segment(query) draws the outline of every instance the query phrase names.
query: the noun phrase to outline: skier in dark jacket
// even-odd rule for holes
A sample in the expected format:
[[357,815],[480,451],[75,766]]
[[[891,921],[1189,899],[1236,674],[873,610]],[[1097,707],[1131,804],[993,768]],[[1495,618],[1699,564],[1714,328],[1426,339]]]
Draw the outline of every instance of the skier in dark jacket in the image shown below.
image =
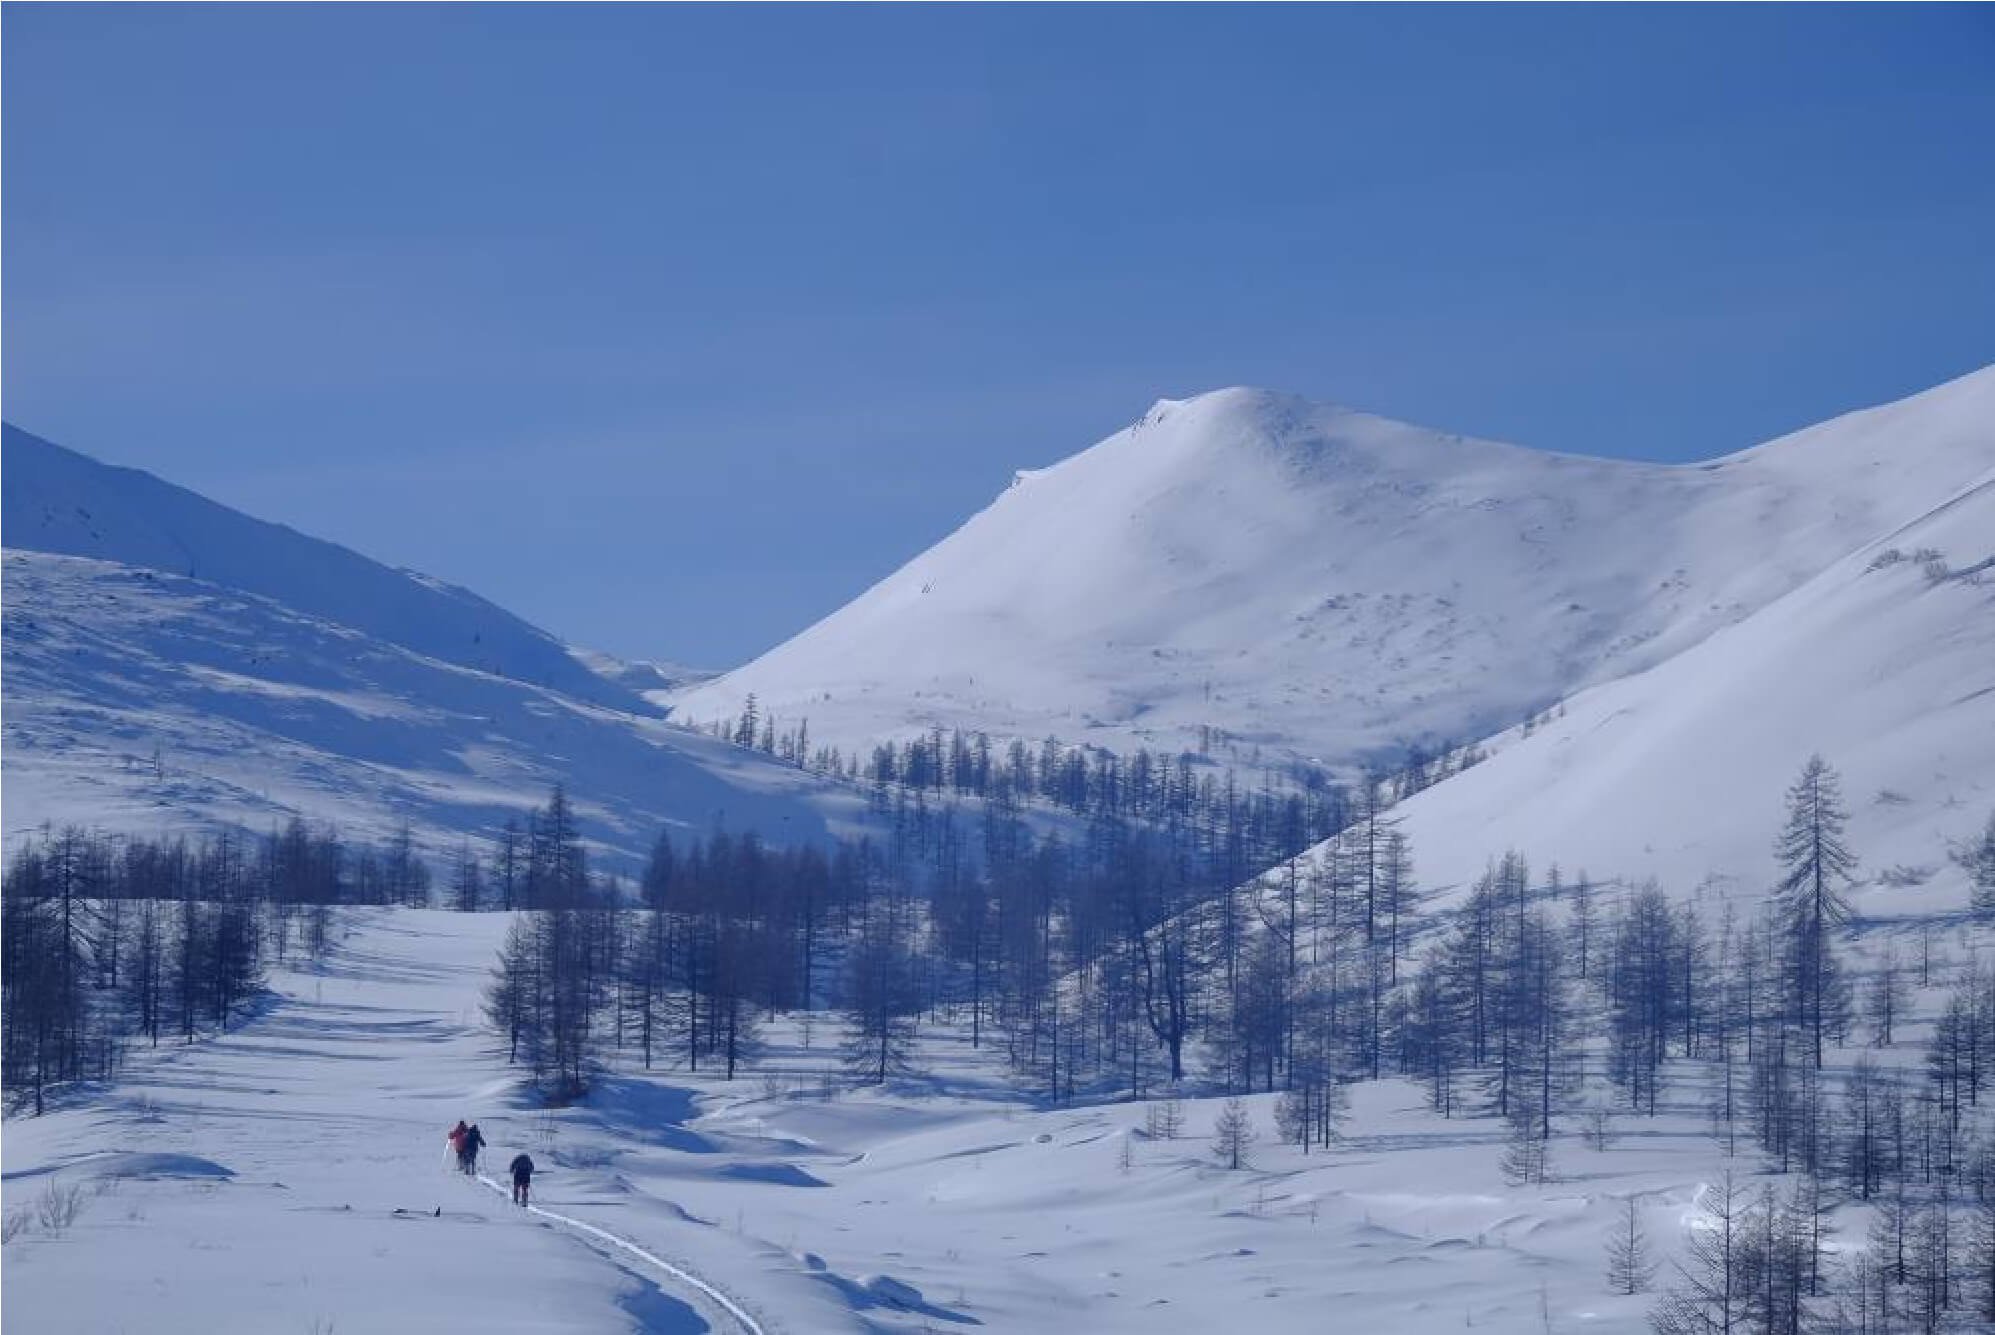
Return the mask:
[[477,1125],[471,1123],[459,1143],[459,1164],[461,1171],[468,1175],[475,1175],[477,1157],[480,1150],[486,1143]]
[[512,1176],[512,1200],[517,1205],[524,1206],[528,1204],[531,1177],[534,1171],[533,1160],[523,1151],[511,1161],[510,1168]]

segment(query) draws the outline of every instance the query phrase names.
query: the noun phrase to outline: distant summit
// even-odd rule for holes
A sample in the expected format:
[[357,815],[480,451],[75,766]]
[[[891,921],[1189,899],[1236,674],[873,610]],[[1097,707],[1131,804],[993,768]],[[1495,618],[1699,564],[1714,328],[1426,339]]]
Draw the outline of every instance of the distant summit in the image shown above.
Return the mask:
[[159,571],[267,598],[430,657],[619,708],[648,712],[654,707],[578,663],[557,639],[466,590],[430,577],[386,567],[339,545],[248,516],[140,470],[109,466],[8,424],[0,428],[5,486],[0,499],[0,537],[9,548],[96,559]]
[[126,832],[233,827],[267,830],[297,814],[360,839],[385,840],[407,821],[419,846],[441,865],[465,841],[487,839],[564,784],[582,832],[608,868],[637,868],[661,831],[751,828],[777,843],[827,840],[857,818],[857,798],[791,766],[665,725],[661,706],[644,698],[699,674],[583,653],[472,593],[426,576],[389,569],[346,549],[234,511],[140,471],[106,466],[9,426],[4,432],[4,696],[5,834],[11,840],[47,821]]

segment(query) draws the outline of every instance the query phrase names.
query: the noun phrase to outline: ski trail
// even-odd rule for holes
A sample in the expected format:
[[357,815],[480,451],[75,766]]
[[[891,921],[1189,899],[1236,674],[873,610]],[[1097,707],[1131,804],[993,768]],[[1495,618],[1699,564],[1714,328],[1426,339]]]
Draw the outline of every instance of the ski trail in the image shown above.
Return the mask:
[[[747,1335],[767,1335],[765,1328],[738,1303],[716,1287],[694,1274],[663,1259],[625,1238],[593,1225],[530,1203],[525,1208],[527,1212],[576,1229],[633,1255],[654,1267],[673,1279],[702,1293],[733,1318]],[[510,1190],[490,1177],[479,1173],[476,1180],[511,1202]]]

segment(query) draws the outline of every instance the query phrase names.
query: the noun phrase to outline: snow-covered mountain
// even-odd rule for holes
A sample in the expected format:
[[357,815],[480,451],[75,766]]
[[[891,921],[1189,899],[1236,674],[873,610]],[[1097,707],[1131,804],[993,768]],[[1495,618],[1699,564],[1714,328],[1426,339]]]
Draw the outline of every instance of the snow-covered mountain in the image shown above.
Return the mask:
[[1207,724],[1247,743],[1346,765],[1413,743],[1481,738],[1572,692],[1657,666],[1791,593],[1848,554],[1960,492],[1995,463],[1995,368],[1889,406],[1855,413],[1706,465],[1662,466],[1566,456],[1448,435],[1259,390],[1233,389],[1155,406],[1131,427],[1052,467],[1027,473],[958,531],[826,619],[748,665],[674,696],[683,717],[704,721],[738,714],[747,696],[829,741],[856,744],[937,724],[1106,744],[1189,746]]
[[626,660],[602,651],[570,646],[569,653],[590,671],[619,687],[653,700],[654,705],[663,710],[665,706],[660,698],[674,691],[689,689],[718,675],[718,671],[653,660]]
[[1977,480],[1910,522],[1879,536],[1756,614],[1648,671],[1583,692],[1530,735],[1498,738],[1490,759],[1410,799],[1401,809],[1425,883],[1459,886],[1505,849],[1630,882],[1653,877],[1679,895],[1705,884],[1752,899],[1771,885],[1784,790],[1811,754],[1822,753],[1843,775],[1851,845],[1863,861],[1860,908],[1873,917],[1964,908],[1964,873],[1948,866],[1948,852],[1978,836],[1995,810],[1995,462]]
[[575,697],[639,712],[648,707],[574,658],[559,640],[462,588],[410,571],[390,569],[344,547],[242,514],[140,470],[110,466],[6,424],[3,433],[5,488],[0,494],[0,534],[9,548],[99,559],[186,577],[256,595],[434,659],[561,691]]
[[667,727],[635,693],[600,676],[552,637],[463,591],[381,567],[345,549],[250,519],[141,473],[109,468],[10,429],[5,451],[4,708],[5,833],[10,839],[47,821],[129,830],[240,824],[265,829],[294,812],[376,839],[406,817],[433,852],[495,829],[563,781],[574,797],[584,832],[612,861],[628,867],[664,827],[757,829],[774,842],[821,838],[856,819],[858,799],[765,757]]

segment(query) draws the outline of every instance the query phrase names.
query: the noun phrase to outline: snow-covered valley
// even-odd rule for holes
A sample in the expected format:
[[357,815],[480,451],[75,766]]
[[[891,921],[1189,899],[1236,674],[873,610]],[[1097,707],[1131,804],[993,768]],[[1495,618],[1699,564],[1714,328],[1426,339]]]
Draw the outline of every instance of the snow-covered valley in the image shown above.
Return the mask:
[[[31,1330],[1170,1330],[1633,1330],[1682,1297],[1728,1172],[1763,1206],[1754,1330],[1776,1330],[1774,1285],[1824,1330],[1972,1329],[1995,1314],[1995,1173],[1986,1071],[1995,1057],[1995,369],[1697,468],[1663,468],[1534,454],[1240,390],[1162,407],[1130,431],[1019,485],[950,540],[770,656],[719,678],[573,650],[476,598],[9,434],[4,633],[10,1007],[5,1162],[5,1316]],[[931,727],[1098,744],[1094,752],[1013,752],[1037,789],[944,781],[940,749],[896,772],[813,773],[770,719],[862,752]],[[518,816],[526,871],[441,885],[431,900],[540,905],[530,914],[357,907],[355,861],[406,824],[437,868]],[[1285,753],[1354,768],[1442,738],[1476,743],[1477,761],[1420,786],[1224,784]],[[538,1215],[443,1164],[442,1133],[459,1116],[482,1123],[492,1166],[531,1153]],[[1609,1238],[1641,1233],[1640,1282],[1609,1275]],[[680,722],[731,718],[754,692],[760,721],[722,741]],[[298,935],[330,899],[341,931],[315,961]],[[1813,1231],[1807,1280],[1788,1258],[1805,1182]],[[1884,1226],[1925,1259],[1878,1280]],[[251,843],[143,843],[160,835],[248,830]],[[1867,1138],[1871,1108],[1896,1109],[1889,1155]],[[1111,752],[1140,745],[1170,762],[1126,769]]]
[[[536,1158],[535,1201],[626,1240],[721,1290],[767,1331],[1086,1330],[1369,1330],[1614,1331],[1639,1328],[1653,1296],[1610,1293],[1603,1249],[1626,1199],[1635,1199],[1659,1264],[1679,1254],[1697,1201],[1724,1166],[1751,1174],[1751,1156],[1728,1161],[1708,1132],[1703,1074],[1686,1062],[1657,1117],[1619,1116],[1605,1148],[1592,1148],[1574,1123],[1553,1140],[1554,1176],[1541,1187],[1508,1185],[1499,1167],[1504,1123],[1489,1117],[1440,1118],[1409,1081],[1361,1085],[1336,1145],[1308,1153],[1274,1142],[1270,1095],[1247,1100],[1260,1133],[1246,1170],[1226,1171],[1210,1151],[1219,1098],[1188,1098],[1176,1138],[1151,1135],[1140,1101],[1051,1107],[1016,1091],[991,1047],[975,1053],[958,1025],[927,1028],[914,1078],[854,1091],[835,1078],[837,1026],[821,1023],[807,1048],[793,1023],[774,1027],[760,1069],[729,1083],[707,1072],[618,1070],[578,1107],[548,1112],[523,1090],[478,1009],[506,916],[363,910],[322,967],[280,971],[271,1003],[222,1039],[138,1053],[116,1084],[81,1089],[43,1118],[10,1120],[4,1142],[7,1210],[30,1212],[52,1185],[81,1193],[76,1218],[60,1231],[35,1224],[5,1245],[6,1318],[20,1329],[161,1332],[736,1330],[741,1324],[691,1288],[617,1247],[521,1212],[444,1165],[443,1134],[457,1117],[482,1124],[491,1174],[521,1149]],[[1849,1204],[1835,1214],[1839,1238],[1860,1241],[1870,1212]],[[1913,1053],[1924,1026],[1907,1026],[1898,1055]]]

